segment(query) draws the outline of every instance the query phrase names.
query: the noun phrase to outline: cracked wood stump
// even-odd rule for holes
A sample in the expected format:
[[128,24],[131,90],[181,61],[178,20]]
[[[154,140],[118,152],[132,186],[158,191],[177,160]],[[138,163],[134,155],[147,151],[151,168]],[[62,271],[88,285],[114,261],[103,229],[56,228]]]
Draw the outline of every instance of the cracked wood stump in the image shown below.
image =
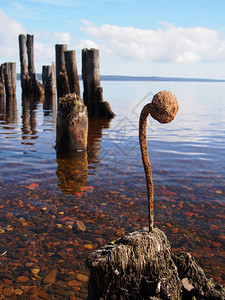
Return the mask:
[[70,153],[78,151],[82,151],[86,150],[87,146],[88,128],[88,118],[87,109],[83,102],[83,100],[74,93],[60,98],[59,101],[58,112],[57,117],[56,140],[56,149],[58,153]]
[[87,264],[90,269],[89,289],[88,299],[93,300],[102,299],[106,300],[133,299],[142,299],[155,300],[159,299],[168,300],[200,300],[220,300],[225,299],[225,289],[221,286],[210,280],[206,277],[204,272],[195,262],[194,258],[187,252],[172,253],[169,241],[163,231],[156,229],[150,232],[146,229],[130,233],[123,237],[91,253],[88,258]]

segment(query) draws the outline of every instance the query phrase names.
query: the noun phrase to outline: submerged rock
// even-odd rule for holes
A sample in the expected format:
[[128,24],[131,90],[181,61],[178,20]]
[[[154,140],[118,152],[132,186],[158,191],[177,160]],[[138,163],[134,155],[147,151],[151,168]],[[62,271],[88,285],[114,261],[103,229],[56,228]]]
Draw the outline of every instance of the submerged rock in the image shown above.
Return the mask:
[[90,268],[89,293],[88,299],[162,299],[166,300],[187,299],[225,299],[225,291],[221,286],[212,284],[206,277],[203,270],[196,264],[193,258],[190,254],[185,252],[172,254],[170,244],[164,232],[158,229],[154,229],[151,233],[146,230],[142,230],[128,234],[112,243],[105,246],[89,255],[87,262],[88,267]]

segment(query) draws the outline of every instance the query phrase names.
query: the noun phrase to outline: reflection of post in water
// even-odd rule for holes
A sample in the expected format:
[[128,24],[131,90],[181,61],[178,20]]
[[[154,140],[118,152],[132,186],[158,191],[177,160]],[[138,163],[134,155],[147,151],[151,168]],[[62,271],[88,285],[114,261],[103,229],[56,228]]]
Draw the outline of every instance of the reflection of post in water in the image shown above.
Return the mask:
[[0,117],[2,121],[4,114],[5,111],[4,106],[5,108],[4,101],[4,95],[0,95]]
[[[35,98],[31,96],[27,96],[24,94],[22,94],[22,125],[21,129],[23,134],[22,137],[23,140],[31,140],[36,139],[38,138],[37,134],[36,125],[37,124],[36,119],[36,115],[37,103],[38,103]],[[21,142],[24,144],[26,144],[33,145],[34,143]]]
[[99,157],[101,137],[102,137],[102,130],[110,127],[110,120],[102,119],[89,119],[88,140],[88,146],[87,151],[77,152],[72,153],[68,154],[61,154],[57,153],[57,159],[58,167],[56,172],[60,182],[59,186],[64,193],[69,194],[78,195],[86,190],[88,175],[88,168],[89,164],[94,163],[99,163],[100,159]]
[[82,193],[87,185],[88,162],[87,155],[87,151],[80,152],[76,152],[67,154],[61,154],[57,153],[57,161],[58,167],[56,173],[60,181],[59,187],[60,187],[63,193],[73,195]]
[[15,123],[18,121],[17,110],[17,101],[15,96],[6,96],[6,98],[0,96],[0,120],[5,121],[5,124]]
[[7,123],[16,123],[17,121],[17,103],[16,96],[6,96],[6,119]]
[[2,103],[2,97],[4,101],[4,93],[5,95],[4,90],[4,72],[3,74],[4,70],[4,66],[2,65],[0,65],[0,100]]
[[99,163],[100,157],[99,159],[100,146],[102,135],[102,130],[105,129],[109,128],[110,126],[111,119],[89,119],[88,139],[88,145],[87,149],[88,153],[88,160],[89,164],[92,163]]
[[52,95],[45,95],[43,103],[44,116],[49,116],[52,112],[56,114],[57,107],[56,104],[56,94]]

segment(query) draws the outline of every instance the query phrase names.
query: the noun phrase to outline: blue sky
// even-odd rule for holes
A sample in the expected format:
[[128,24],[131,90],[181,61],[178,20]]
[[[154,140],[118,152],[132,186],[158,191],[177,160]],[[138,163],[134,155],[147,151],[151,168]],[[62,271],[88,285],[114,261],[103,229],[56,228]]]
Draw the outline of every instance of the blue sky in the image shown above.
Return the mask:
[[63,43],[68,45],[68,49],[76,49],[78,72],[81,73],[81,49],[92,47],[100,49],[100,74],[138,75],[143,76],[165,76],[192,77],[225,78],[225,23],[224,19],[225,1],[219,0],[210,1],[206,0],[193,1],[161,0],[154,1],[150,0],[138,1],[126,0],[26,0],[0,0],[0,63],[7,61],[16,61],[19,72],[18,35],[22,33],[34,34],[35,58],[36,71],[41,72],[42,65],[51,64],[55,56],[54,48],[56,43]]

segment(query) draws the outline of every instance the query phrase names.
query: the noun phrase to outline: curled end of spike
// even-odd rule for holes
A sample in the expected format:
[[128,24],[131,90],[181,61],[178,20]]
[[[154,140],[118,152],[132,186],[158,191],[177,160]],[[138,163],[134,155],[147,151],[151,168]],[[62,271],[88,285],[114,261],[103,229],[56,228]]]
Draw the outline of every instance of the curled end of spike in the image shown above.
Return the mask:
[[162,123],[168,123],[172,121],[175,117],[178,111],[179,107],[178,102],[176,98],[171,92],[167,91],[161,91],[154,95],[153,99],[151,103],[151,113],[150,111],[151,116],[159,122]]

